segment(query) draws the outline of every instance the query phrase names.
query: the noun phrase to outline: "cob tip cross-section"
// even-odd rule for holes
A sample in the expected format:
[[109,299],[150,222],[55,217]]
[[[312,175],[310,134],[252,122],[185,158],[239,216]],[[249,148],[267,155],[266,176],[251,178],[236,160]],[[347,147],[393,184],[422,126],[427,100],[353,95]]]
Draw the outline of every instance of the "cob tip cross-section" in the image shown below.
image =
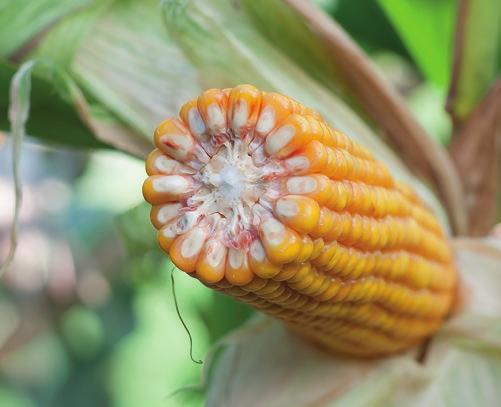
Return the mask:
[[155,148],[146,161],[147,178],[143,187],[144,198],[152,205],[151,221],[158,231],[158,243],[177,267],[205,284],[282,321],[294,331],[329,350],[348,355],[374,357],[402,351],[418,344],[437,330],[449,312],[455,296],[456,274],[450,249],[437,219],[410,187],[395,181],[384,164],[375,159],[371,152],[325,122],[317,112],[283,95],[263,92],[250,85],[241,85],[231,89],[210,89],[181,107],[179,117],[162,122],[154,133]]

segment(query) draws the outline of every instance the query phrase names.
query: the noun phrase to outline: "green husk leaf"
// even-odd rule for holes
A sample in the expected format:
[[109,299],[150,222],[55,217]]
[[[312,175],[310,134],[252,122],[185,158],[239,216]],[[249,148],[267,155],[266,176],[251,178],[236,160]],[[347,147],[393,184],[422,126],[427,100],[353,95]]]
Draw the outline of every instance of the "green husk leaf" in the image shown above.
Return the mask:
[[365,0],[335,0],[330,2],[330,6],[322,8],[327,12],[342,26],[346,28],[350,35],[361,46],[370,53],[385,50],[389,52],[393,55],[398,54],[410,60],[410,56],[398,34],[379,5],[377,1],[368,2]]
[[[294,63],[325,88],[339,94],[343,87],[331,62],[331,58],[326,52],[325,46],[318,39],[305,22],[290,7],[285,7],[282,0],[242,0],[241,4],[247,14],[252,20],[254,26],[263,36],[273,43]],[[343,97],[349,97],[348,93],[344,92]],[[289,35],[284,35],[285,31]]]
[[[40,109],[36,109],[38,98],[33,101],[32,117],[28,123],[30,133],[43,139],[76,146],[99,147],[109,145],[137,156],[144,157],[151,148],[151,137],[153,130],[160,121],[176,114],[180,104],[200,92],[195,71],[185,59],[175,44],[168,38],[156,0],[147,0],[142,2],[109,0],[94,2],[79,0],[78,6],[65,13],[61,10],[50,22],[41,15],[39,24],[43,33],[23,49],[22,54],[46,61],[66,76],[63,81],[50,75],[40,76],[38,72],[34,84],[34,98],[40,97]],[[68,138],[70,127],[57,128],[66,122],[61,120],[49,121],[38,120],[38,110],[56,107],[62,117],[79,118],[80,126],[75,125],[77,137]],[[38,10],[37,5],[29,3],[21,14],[27,18]],[[42,3],[49,9],[57,8],[54,1],[47,0]],[[83,137],[77,130],[83,129],[87,140],[93,143],[80,142]],[[42,81],[42,92],[38,92],[37,87],[39,76]],[[41,118],[50,117],[45,110]],[[1,75],[8,77],[10,69]],[[55,127],[46,129],[49,122]],[[60,96],[66,103],[58,103]],[[1,80],[0,86],[5,86],[6,82]]]
[[287,406],[294,400],[294,405],[308,405],[338,407],[351,406],[404,406],[426,407],[432,400],[434,406],[448,406],[495,405],[501,397],[501,390],[498,385],[501,378],[501,322],[499,318],[501,311],[501,301],[498,294],[501,289],[501,245],[498,240],[462,240],[455,243],[464,299],[461,307],[432,340],[423,365],[415,360],[416,350],[412,350],[403,355],[377,360],[357,360],[333,356],[318,349],[289,332],[279,322],[268,320],[256,322],[247,327],[245,335],[235,334],[235,339],[226,341],[227,345],[211,378],[207,402],[207,406],[231,405],[237,402],[240,407],[260,405]]
[[[34,124],[41,127],[33,129],[30,126],[29,131],[40,131],[40,135],[57,142],[62,141],[70,145],[105,146],[96,140],[88,130],[84,129],[66,100],[73,100],[76,106],[83,103],[78,89],[67,75],[51,63],[41,59],[34,59],[26,62],[13,74],[10,89],[10,97],[8,109],[5,105],[5,110],[8,114],[12,147],[12,170],[15,189],[15,201],[12,225],[10,233],[10,244],[6,259],[0,269],[0,275],[6,271],[14,257],[17,244],[17,227],[22,199],[22,189],[19,168],[21,156],[21,145],[27,131],[26,127],[31,113],[35,116]],[[33,94],[34,88],[33,84],[35,72],[39,73],[44,78],[48,78],[50,82],[39,79],[37,83],[37,91],[49,89],[49,82],[58,92],[57,97],[38,93],[36,98]],[[11,73],[12,68],[5,64],[0,64],[0,71],[3,80]],[[1,124],[5,129],[8,125],[6,119],[2,118]],[[62,120],[60,115],[65,111],[70,114]],[[5,79],[0,83],[6,83]]]
[[[40,57],[36,59],[37,63],[34,69],[33,78],[38,78],[34,83],[34,88],[31,94],[31,110],[30,119],[27,123],[29,134],[38,137],[55,144],[63,144],[76,147],[91,148],[105,147],[110,145],[137,156],[144,157],[151,149],[151,143],[126,126],[114,115],[101,104],[90,104],[81,90],[68,73],[57,64],[48,59]],[[8,75],[12,69],[7,65],[0,64],[0,72],[4,75]],[[1,118],[0,125],[7,127],[6,120]],[[0,86],[6,86],[2,81]],[[62,118],[63,113],[67,114]]]
[[20,52],[22,47],[28,45],[30,41],[34,41],[35,35],[43,35],[43,33],[59,20],[70,14],[91,3],[93,0],[67,0],[63,1],[55,0],[18,0],[14,1],[10,0],[0,0],[0,57],[6,58]]
[[[33,66],[34,72],[31,76],[30,111],[29,119],[26,124],[28,134],[56,144],[63,144],[76,147],[96,148],[106,146],[96,139],[88,127],[84,124],[76,111],[67,88],[69,78],[56,77],[65,76],[61,72],[55,73],[53,65]],[[10,83],[16,72],[16,68],[0,60],[0,94],[5,95],[9,93]],[[0,98],[0,129],[8,129],[10,124],[7,115],[9,98]]]
[[[141,2],[133,1],[107,1],[102,4],[96,4],[92,7],[67,19],[52,30],[37,52],[45,57],[58,58],[67,68],[78,84],[90,95],[114,114],[145,142],[150,143],[153,131],[159,122],[170,116],[176,115],[180,105],[200,91],[195,70],[186,60],[178,48],[168,36],[159,11],[159,4],[157,0],[146,0]],[[67,51],[67,56],[53,55],[55,50],[63,47]],[[74,45],[72,48],[64,45],[68,43],[68,35]]]
[[82,42],[90,35],[101,17],[108,11],[117,0],[102,0],[89,2],[86,6],[60,20],[51,26],[37,46],[32,49],[32,55],[48,59],[59,65],[67,71],[71,73],[71,67]]
[[402,0],[378,0],[380,5],[400,35],[409,52],[425,77],[440,87],[445,88],[449,85],[452,48],[452,42],[456,2],[452,0],[428,0],[424,1]]

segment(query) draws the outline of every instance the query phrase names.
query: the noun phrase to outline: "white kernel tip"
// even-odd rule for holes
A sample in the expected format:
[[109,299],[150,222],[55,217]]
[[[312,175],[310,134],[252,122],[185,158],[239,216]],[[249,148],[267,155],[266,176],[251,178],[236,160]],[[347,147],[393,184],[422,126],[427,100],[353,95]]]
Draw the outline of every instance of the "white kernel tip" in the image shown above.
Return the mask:
[[213,103],[212,104],[208,106],[207,112],[208,118],[208,127],[214,130],[219,130],[225,127],[225,119],[223,113],[221,109],[217,104]]
[[180,150],[185,154],[189,152],[193,147],[193,140],[190,135],[186,134],[171,134],[164,136],[161,141],[168,139],[169,143],[173,145],[174,145],[176,150]]
[[305,171],[309,169],[310,167],[310,163],[307,157],[298,155],[300,156],[295,156],[285,160],[285,164],[287,169],[293,171]]
[[192,132],[198,135],[200,135],[206,132],[206,127],[199,112],[197,108],[193,108],[189,110],[188,115],[188,119],[190,128]]
[[181,255],[187,259],[192,257],[198,254],[202,248],[205,241],[205,233],[203,229],[199,228],[194,228],[189,234],[183,242],[181,246]]
[[180,194],[189,192],[189,184],[187,180],[183,177],[178,175],[171,175],[167,176],[164,176],[157,178],[152,181],[152,188],[157,192],[168,192],[174,194]]
[[268,154],[272,155],[278,152],[287,145],[291,141],[293,137],[295,132],[295,128],[290,125],[284,125],[268,136],[265,143],[265,149]]
[[292,177],[287,180],[287,190],[292,194],[307,194],[312,192],[316,189],[317,185],[316,181],[313,177],[305,176],[299,177]]
[[256,130],[260,133],[265,134],[269,133],[275,126],[275,112],[272,106],[266,106],[261,112],[256,126]]
[[178,235],[177,234],[175,230],[175,225],[171,224],[161,230],[161,231],[164,236],[165,237],[169,239],[173,238]]
[[169,158],[164,155],[160,155],[155,159],[154,164],[156,170],[163,173],[168,174],[173,174],[177,172],[177,167],[179,164],[179,162],[175,160]]
[[230,264],[233,269],[237,269],[241,267],[244,261],[244,255],[242,251],[231,248],[229,250],[228,259]]
[[157,215],[157,221],[162,224],[164,224],[177,217],[182,206],[180,203],[174,203],[172,204],[167,204],[163,206],[158,210]]
[[250,248],[250,254],[256,261],[261,262],[265,259],[265,253],[264,249],[262,245],[258,240],[254,240],[251,245]]
[[297,215],[299,211],[299,208],[297,204],[294,200],[286,198],[284,198],[277,201],[276,208],[278,215],[288,218],[289,218],[293,217]]
[[262,223],[262,228],[263,232],[269,243],[273,245],[277,245],[283,242],[284,236],[285,228],[283,224],[272,218],[271,218]]
[[243,100],[239,100],[236,104],[234,108],[233,115],[232,126],[234,130],[238,130],[246,125],[248,120],[248,107],[246,101]]
[[207,261],[210,266],[214,268],[218,267],[223,261],[226,253],[226,249],[220,241],[212,241],[206,244],[209,245],[207,253]]

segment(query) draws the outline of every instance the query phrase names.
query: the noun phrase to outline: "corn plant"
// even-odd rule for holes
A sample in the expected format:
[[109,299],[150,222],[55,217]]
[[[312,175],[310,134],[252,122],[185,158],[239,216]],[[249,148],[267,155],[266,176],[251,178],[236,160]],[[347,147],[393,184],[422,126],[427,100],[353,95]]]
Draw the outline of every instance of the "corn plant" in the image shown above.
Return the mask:
[[[497,383],[501,378],[501,302],[497,293],[501,286],[501,250],[497,223],[501,98],[499,45],[501,6],[494,0],[466,0],[428,4],[397,0],[377,1],[425,78],[448,91],[443,108],[450,114],[451,140],[443,145],[421,125],[401,95],[354,40],[327,12],[336,2],[289,0],[226,0],[66,1],[41,0],[0,4],[0,50],[3,99],[1,125],[12,137],[16,206],[4,272],[15,255],[17,219],[22,202],[22,180],[17,170],[25,132],[55,146],[67,145],[84,149],[114,149],[146,161],[147,178],[143,187],[144,197],[152,206],[149,220],[143,206],[121,218],[124,225],[135,217],[126,238],[132,238],[137,229],[144,229],[148,248],[157,244],[169,255],[166,261],[199,280],[207,289],[221,292],[257,310],[254,318],[212,344],[206,355],[200,383],[174,393],[168,402],[182,406],[185,395],[202,388],[207,406],[497,405],[501,396]],[[451,53],[428,51],[431,41],[452,45]]]

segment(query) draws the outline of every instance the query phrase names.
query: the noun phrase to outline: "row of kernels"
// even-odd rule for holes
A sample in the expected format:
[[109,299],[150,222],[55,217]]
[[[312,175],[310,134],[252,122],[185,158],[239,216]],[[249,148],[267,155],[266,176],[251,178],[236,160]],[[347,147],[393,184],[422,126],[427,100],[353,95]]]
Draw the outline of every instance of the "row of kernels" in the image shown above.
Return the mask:
[[335,335],[336,337],[352,343],[371,348],[375,351],[380,351],[382,352],[389,349],[394,349],[397,344],[401,344],[408,343],[416,339],[399,339],[391,337],[387,334],[381,332],[375,329],[361,326],[353,322],[341,321],[331,325],[332,324],[325,325],[321,319],[319,319],[310,324],[310,328],[316,329],[326,335]]
[[410,209],[410,216],[415,219],[418,223],[430,231],[434,233],[437,237],[441,238],[445,237],[443,231],[436,217],[431,213],[429,209],[428,209],[423,206],[416,205],[412,205]]
[[[284,281],[301,295],[297,296],[288,296],[284,303],[295,303],[297,307],[303,305],[300,299],[302,295],[310,295],[319,301],[340,302],[360,302],[364,303],[377,302],[383,307],[389,309],[393,312],[408,315],[429,315],[442,316],[449,304],[450,298],[447,293],[433,293],[426,291],[416,291],[404,286],[378,278],[373,277],[341,282],[335,279],[331,279],[318,273],[308,265],[288,265],[284,270],[291,270],[290,274],[280,276],[278,281],[269,280],[263,288],[251,290],[258,295],[271,298],[279,298],[283,292],[280,281]],[[317,281],[318,291],[311,291],[307,289]],[[233,286],[230,290],[241,289]],[[307,302],[308,298],[303,301]]]
[[354,156],[345,150],[338,148],[332,148],[325,145],[320,141],[306,137],[291,139],[291,133],[301,131],[301,129],[290,127],[283,127],[282,131],[274,133],[268,140],[269,152],[271,147],[278,158],[284,158],[283,164],[285,168],[297,175],[306,174],[321,173],[333,179],[349,180],[363,182],[372,185],[378,185],[388,188],[393,186],[393,180],[386,167],[377,161],[373,161]]
[[[308,214],[314,211],[302,210],[295,214],[291,212],[281,214],[280,211],[275,211],[284,223],[295,229],[300,228],[300,217],[308,215],[309,222],[318,221],[314,228],[309,225],[308,233],[314,238],[322,237],[326,242],[335,240],[347,246],[353,246],[367,251],[404,249],[433,260],[449,263],[451,254],[450,249],[446,242],[417,224],[414,219],[389,216],[384,218],[373,218],[347,212],[332,211],[324,207],[317,211],[318,203],[310,204],[315,210],[315,216]],[[287,196],[277,201],[277,207],[284,199],[288,200]],[[304,203],[301,207],[307,207]],[[293,216],[286,216],[292,213]]]
[[378,218],[389,216],[409,218],[415,217],[418,224],[442,239],[443,235],[433,216],[425,209],[411,203],[397,190],[348,181],[332,180],[322,174],[313,174],[313,175],[289,177],[284,182],[283,195],[299,195],[311,198],[319,204],[337,212],[346,211],[355,214]]
[[379,219],[346,212],[341,213],[324,208],[321,209],[316,201],[308,197],[296,195],[287,195],[276,201],[274,205],[274,212],[277,217],[288,226],[300,233],[310,233],[314,238],[323,237],[328,241],[337,240],[347,245],[352,245],[367,250],[394,249],[408,249],[428,257],[443,261],[450,261],[449,249],[445,242],[417,225],[413,219],[389,217]]
[[321,331],[306,328],[300,324],[288,323],[288,326],[299,335],[321,347],[325,348],[331,352],[350,355],[363,358],[367,357],[382,356],[388,353],[393,352],[406,347],[407,343],[393,343],[390,348],[382,349],[374,349],[370,341],[363,344],[342,338],[340,338],[330,333],[325,333]]
[[300,263],[305,262],[317,256],[323,247],[323,242],[318,240],[313,241],[309,236],[299,234],[293,229],[286,226],[275,218],[271,217],[262,222],[259,227],[259,233],[261,244],[264,249],[267,259],[273,264],[279,265],[294,262]]
[[399,192],[391,189],[348,181],[332,180],[325,175],[321,174],[315,174],[306,176],[296,176],[287,178],[284,182],[284,194],[299,195],[310,197],[316,201],[322,206],[326,206],[333,210],[340,211],[348,211],[376,217],[380,217],[389,215],[406,216],[409,209]]
[[[252,291],[246,294],[245,289],[251,289],[247,286],[243,288],[233,287],[224,291],[240,300],[249,303],[259,303],[258,298],[270,302],[275,306],[262,307],[263,303],[261,300],[261,308],[267,312],[297,322],[298,318],[304,322],[316,320],[326,329],[339,329],[340,322],[337,320],[342,320],[349,324],[350,322],[380,331],[397,338],[410,338],[422,335],[432,331],[438,326],[440,319],[425,319],[404,317],[387,311],[375,304],[357,303],[318,303],[298,295],[293,302],[285,302],[277,304],[272,298],[267,298],[265,294],[271,294],[273,290],[266,292]],[[279,286],[271,283],[274,288]]]
[[352,247],[347,247],[335,241],[325,245],[320,255],[312,260],[312,264],[320,271],[338,276],[345,279],[356,279],[369,276],[381,277],[389,281],[401,282],[416,289],[449,290],[455,285],[454,271],[451,266],[430,261],[405,251],[387,252],[363,252]]
[[403,338],[409,338],[422,336],[435,330],[441,322],[441,318],[437,318],[429,319],[408,317],[402,316],[389,312],[376,304],[365,304],[339,303],[335,304],[323,303],[311,312],[314,314],[323,317],[326,325],[330,318],[339,318],[348,321],[353,321],[359,324],[378,329],[393,336]]
[[320,171],[331,179],[340,180],[348,180],[386,187],[393,187],[393,180],[388,171],[381,163],[375,161],[371,161],[355,157],[344,150],[325,147],[327,158],[324,168]]
[[342,132],[327,125],[324,121],[311,117],[305,117],[308,122],[311,138],[311,139],[319,141],[330,147],[342,149],[357,157],[368,160],[374,160],[372,154],[364,147],[354,142]]
[[353,280],[341,282],[334,281],[333,290],[328,290],[316,298],[319,300],[337,303],[346,301],[351,302],[355,301],[367,303],[372,302],[376,302],[386,309],[390,310],[395,313],[404,315],[427,316],[442,316],[449,305],[450,297],[448,292],[441,292],[417,291],[396,283],[386,281],[380,278],[370,277],[357,280]]
[[317,141],[327,146],[336,148],[338,150],[345,151],[349,156],[357,159],[361,158],[365,160],[374,160],[369,152],[365,149],[353,142],[343,134],[330,128],[326,123],[311,116],[299,114],[289,114],[281,123],[279,127],[275,127],[267,136],[264,145],[264,149],[267,155],[282,159],[290,156],[307,145],[310,141]]
[[[263,297],[263,292],[256,291],[246,292],[244,288],[234,287],[230,287],[226,292],[235,297],[240,301],[248,303],[269,314],[293,323],[301,322],[309,328],[317,329],[327,334],[334,334],[347,340],[359,341],[366,337],[377,338],[373,345],[377,347],[389,345],[389,341],[402,339],[413,338],[432,331],[438,326],[439,320],[421,320],[414,318],[405,318],[386,311],[372,304],[358,303],[320,303],[300,295],[295,296],[292,301],[276,304],[273,299]],[[254,289],[262,286],[263,282],[253,283],[245,288]],[[342,301],[358,301],[349,296],[349,291]],[[272,283],[273,288],[278,289],[278,285]]]

